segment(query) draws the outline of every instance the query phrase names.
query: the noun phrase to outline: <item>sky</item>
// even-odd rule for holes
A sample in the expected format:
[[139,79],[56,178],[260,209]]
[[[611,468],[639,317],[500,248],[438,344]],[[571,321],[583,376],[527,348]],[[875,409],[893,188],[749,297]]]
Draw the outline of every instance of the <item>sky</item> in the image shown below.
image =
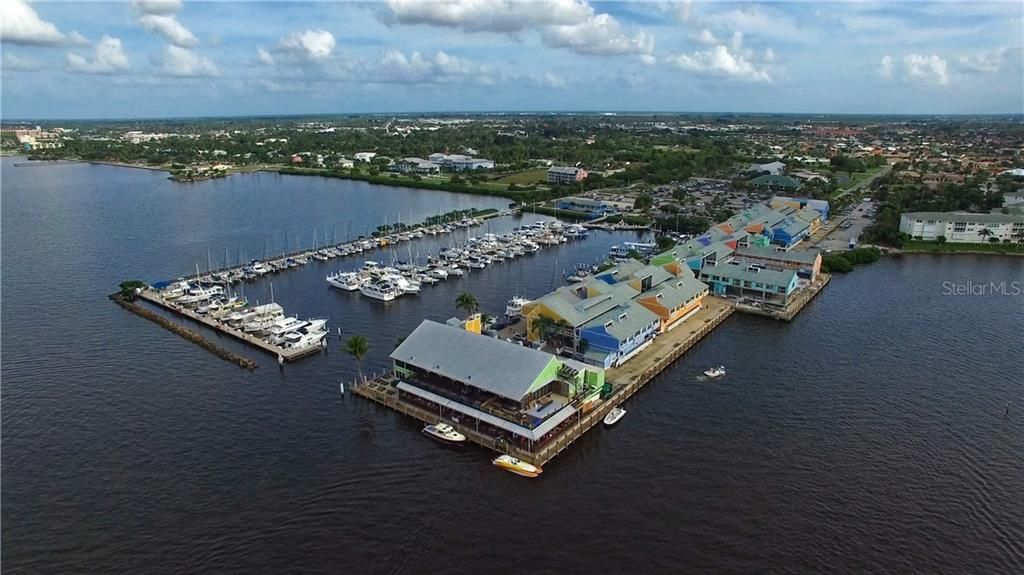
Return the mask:
[[396,112],[524,111],[637,111],[903,114],[1024,114],[1024,2],[740,2],[539,0],[382,0],[366,2],[270,2],[147,0],[114,3],[4,0],[0,3],[0,113],[4,119],[126,118]]

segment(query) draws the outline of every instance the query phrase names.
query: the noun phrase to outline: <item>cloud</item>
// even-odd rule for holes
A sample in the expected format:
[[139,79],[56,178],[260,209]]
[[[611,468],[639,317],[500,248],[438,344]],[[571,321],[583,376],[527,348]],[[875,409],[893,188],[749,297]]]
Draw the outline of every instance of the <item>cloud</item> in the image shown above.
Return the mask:
[[619,22],[608,14],[598,14],[591,5],[583,0],[543,0],[532,2],[513,0],[441,0],[428,2],[413,0],[388,0],[385,12],[381,12],[381,19],[388,23],[407,24],[421,24],[439,27],[457,28],[467,32],[488,32],[513,34],[528,30],[538,30],[544,45],[551,48],[565,48],[580,54],[594,55],[651,54],[654,48],[654,37],[642,31],[630,35],[621,30]]
[[637,58],[640,63],[646,66],[652,66],[656,65],[657,61],[656,57],[650,54],[640,54]]
[[565,88],[567,83],[564,77],[556,75],[550,72],[546,72],[543,74],[532,78],[536,85],[543,88],[558,89]]
[[727,45],[720,44],[707,51],[696,51],[689,54],[680,54],[667,57],[666,61],[678,68],[685,71],[707,76],[722,77],[742,81],[765,83],[772,83],[772,77],[765,68],[757,66],[750,56],[746,55],[735,49],[731,50]]
[[329,58],[335,47],[336,41],[333,35],[325,30],[307,30],[303,32],[296,32],[280,40],[277,48],[279,52],[291,55],[300,59],[310,61],[322,61]]
[[0,40],[4,43],[27,45],[57,45],[65,42],[65,35],[59,31],[55,25],[41,19],[34,9],[24,0],[4,0],[0,5]]
[[947,66],[947,62],[943,59],[936,55],[929,55],[909,54],[904,57],[904,64],[905,78],[909,81],[928,84],[949,85],[949,76]]
[[705,20],[714,27],[741,32],[748,35],[790,42],[810,42],[810,30],[803,28],[788,16],[756,6],[745,8],[739,8],[707,15]]
[[545,27],[541,33],[541,40],[546,46],[556,48],[566,48],[581,54],[607,56],[629,54],[651,54],[654,50],[654,37],[642,31],[629,35],[622,32],[619,23],[608,14],[598,14],[579,24]]
[[161,36],[167,41],[175,46],[183,48],[192,48],[199,44],[197,38],[172,15],[145,14],[139,17],[137,21],[142,27],[148,31],[153,32]]
[[960,56],[958,59],[958,69],[967,73],[992,73],[999,72],[1008,57],[1008,50],[1005,46],[1000,48],[971,55]]
[[159,15],[168,15],[177,13],[182,7],[182,0],[132,0],[131,4],[134,10],[140,14]]
[[68,35],[67,39],[69,44],[80,46],[87,46],[91,44],[91,42],[85,36],[80,33],[76,31],[71,31]]
[[881,77],[888,79],[892,77],[894,69],[894,62],[892,56],[886,55],[881,58],[878,72]]
[[580,23],[593,16],[593,9],[583,0],[543,0],[536,2],[525,2],[513,0],[438,0],[425,2],[421,0],[389,0],[384,16],[399,24],[424,24],[433,26],[459,28],[469,32],[484,32],[513,33],[537,26],[554,25],[571,25]]
[[694,42],[706,45],[716,45],[720,43],[713,33],[709,29],[705,28],[698,33],[694,33],[689,38]]
[[123,49],[120,39],[104,35],[97,44],[92,58],[88,58],[76,53],[67,53],[65,68],[68,72],[86,74],[111,74],[129,69],[129,61]]
[[276,61],[272,54],[264,48],[259,48],[257,52],[257,59],[261,64],[268,65],[273,65]]
[[165,75],[179,78],[208,77],[219,76],[219,70],[213,61],[197,54],[191,50],[173,45],[167,45],[162,56],[155,61],[161,73]]
[[464,59],[449,55],[441,50],[432,56],[424,56],[415,51],[408,57],[398,51],[390,51],[363,71],[364,80],[368,82],[417,84],[430,83],[469,82],[485,84],[495,83],[488,70]]
[[29,72],[41,70],[41,66],[35,61],[19,57],[13,54],[8,51],[4,51],[2,61],[2,67],[4,71],[25,71]]
[[928,85],[935,85],[944,86],[950,84],[950,77],[946,60],[934,54],[929,55],[915,54],[907,54],[899,61],[888,55],[884,56],[880,62],[878,73],[883,79],[892,79],[897,78],[904,82]]

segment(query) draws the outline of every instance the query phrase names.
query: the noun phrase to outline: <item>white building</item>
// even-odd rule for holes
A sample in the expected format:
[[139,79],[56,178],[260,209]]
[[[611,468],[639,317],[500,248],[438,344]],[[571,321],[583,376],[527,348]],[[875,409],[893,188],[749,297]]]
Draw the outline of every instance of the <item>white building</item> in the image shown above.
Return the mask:
[[493,169],[495,164],[492,160],[477,158],[460,154],[453,154],[435,153],[428,156],[429,160],[440,165],[441,167],[455,171],[461,171],[481,169]]
[[440,167],[436,163],[420,158],[412,157],[408,157],[396,161],[388,166],[388,171],[392,172],[401,173],[430,174],[435,174],[440,171]]
[[964,243],[985,243],[993,241],[989,238],[996,238],[1001,242],[1007,240],[1018,243],[1024,243],[1024,214],[975,213],[957,212],[913,212],[901,214],[900,231],[914,238],[930,241],[942,236],[949,242]]
[[378,154],[374,152],[359,152],[353,155],[356,161],[368,163]]
[[551,184],[572,184],[586,179],[588,174],[584,169],[576,167],[550,167],[547,173],[547,182]]

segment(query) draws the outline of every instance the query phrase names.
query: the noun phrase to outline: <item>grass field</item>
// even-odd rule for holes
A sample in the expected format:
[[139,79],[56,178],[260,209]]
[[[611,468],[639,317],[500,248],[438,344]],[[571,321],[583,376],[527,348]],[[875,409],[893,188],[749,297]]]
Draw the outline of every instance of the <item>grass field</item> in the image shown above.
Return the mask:
[[503,184],[509,184],[526,185],[536,183],[542,183],[546,181],[547,173],[547,168],[539,168],[537,169],[526,170],[505,175],[495,180],[495,182]]

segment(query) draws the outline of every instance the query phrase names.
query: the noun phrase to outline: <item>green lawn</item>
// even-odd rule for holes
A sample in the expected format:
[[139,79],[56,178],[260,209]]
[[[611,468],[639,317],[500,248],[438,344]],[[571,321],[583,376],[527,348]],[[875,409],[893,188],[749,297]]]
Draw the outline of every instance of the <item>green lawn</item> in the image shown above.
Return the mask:
[[505,175],[495,180],[496,183],[506,184],[527,185],[537,183],[545,183],[547,175],[547,168],[539,168],[537,169],[525,170]]
[[929,241],[908,241],[903,244],[902,250],[906,252],[927,252],[940,253],[965,252],[982,252],[1003,253],[1024,254],[1024,244],[962,243],[941,243]]

